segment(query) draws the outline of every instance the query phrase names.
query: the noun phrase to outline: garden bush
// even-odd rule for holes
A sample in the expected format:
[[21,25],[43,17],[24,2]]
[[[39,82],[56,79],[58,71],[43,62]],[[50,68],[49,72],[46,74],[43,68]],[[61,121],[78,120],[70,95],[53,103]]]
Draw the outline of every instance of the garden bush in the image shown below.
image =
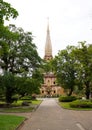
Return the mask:
[[25,96],[20,99],[22,100],[32,100],[32,96]]
[[70,103],[70,107],[75,108],[92,108],[92,102],[88,100],[78,100],[74,101]]
[[22,106],[29,106],[29,103],[27,102],[22,102]]
[[32,100],[36,100],[36,94],[32,94]]
[[76,98],[75,96],[60,96],[59,99],[60,102],[71,102],[77,99]]

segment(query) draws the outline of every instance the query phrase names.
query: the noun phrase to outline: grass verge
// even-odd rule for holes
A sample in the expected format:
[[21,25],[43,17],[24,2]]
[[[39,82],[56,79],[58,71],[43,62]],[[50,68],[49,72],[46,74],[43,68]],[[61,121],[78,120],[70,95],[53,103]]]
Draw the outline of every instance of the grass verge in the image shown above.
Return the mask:
[[36,107],[43,101],[39,100],[35,100],[31,101],[31,102],[29,106],[21,106],[21,101],[19,101],[15,104],[12,104],[16,106],[16,107],[2,108],[0,108],[0,112],[9,112],[7,113],[13,112],[17,112],[15,113],[20,112],[31,112],[36,109]]
[[15,130],[21,123],[22,122],[25,120],[25,117],[14,116],[12,115],[0,115],[0,130]]
[[92,110],[92,108],[74,108],[70,107],[70,102],[59,102],[60,106],[65,109],[74,110]]
[[16,107],[14,108],[0,108],[0,112],[8,112],[6,113],[17,112],[15,113],[20,112],[30,112],[35,108],[31,107],[18,107],[20,108]]
[[32,100],[32,104],[34,105],[38,105],[43,101],[41,100]]

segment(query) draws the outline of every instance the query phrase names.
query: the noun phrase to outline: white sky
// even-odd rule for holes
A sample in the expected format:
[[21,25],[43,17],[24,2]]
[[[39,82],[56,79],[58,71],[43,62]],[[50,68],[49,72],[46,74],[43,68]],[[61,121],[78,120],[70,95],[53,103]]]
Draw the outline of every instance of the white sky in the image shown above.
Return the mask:
[[31,31],[34,37],[34,42],[36,45],[37,46],[39,55],[43,58],[44,56],[44,50],[46,38],[47,24],[47,17],[49,17],[50,33],[52,45],[53,53],[53,55],[56,55],[58,52],[58,50],[62,50],[62,49],[66,48],[67,45],[78,45],[78,42],[81,41],[87,41],[87,43],[92,43],[92,0],[4,0],[7,2],[11,4],[19,13],[19,15],[16,20],[12,20],[9,22],[8,23],[14,24],[18,27],[22,27],[25,31]]

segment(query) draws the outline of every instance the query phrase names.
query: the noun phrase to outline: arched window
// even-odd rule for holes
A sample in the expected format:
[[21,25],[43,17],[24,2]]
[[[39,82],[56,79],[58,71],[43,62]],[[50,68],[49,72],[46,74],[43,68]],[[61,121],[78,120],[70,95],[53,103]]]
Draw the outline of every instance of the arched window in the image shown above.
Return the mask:
[[55,81],[52,83],[55,84]]
[[55,93],[56,93],[55,89],[54,92]]
[[42,93],[44,93],[44,90],[42,90]]

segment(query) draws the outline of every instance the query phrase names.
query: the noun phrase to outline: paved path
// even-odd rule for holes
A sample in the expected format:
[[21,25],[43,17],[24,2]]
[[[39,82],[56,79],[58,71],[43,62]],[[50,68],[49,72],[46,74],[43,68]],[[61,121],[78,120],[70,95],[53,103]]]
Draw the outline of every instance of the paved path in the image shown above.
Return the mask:
[[21,129],[22,130],[92,130],[92,111],[76,111],[63,109],[58,105],[56,100],[54,99],[45,99],[41,104],[36,111],[32,113],[31,117],[26,121],[25,122]]

